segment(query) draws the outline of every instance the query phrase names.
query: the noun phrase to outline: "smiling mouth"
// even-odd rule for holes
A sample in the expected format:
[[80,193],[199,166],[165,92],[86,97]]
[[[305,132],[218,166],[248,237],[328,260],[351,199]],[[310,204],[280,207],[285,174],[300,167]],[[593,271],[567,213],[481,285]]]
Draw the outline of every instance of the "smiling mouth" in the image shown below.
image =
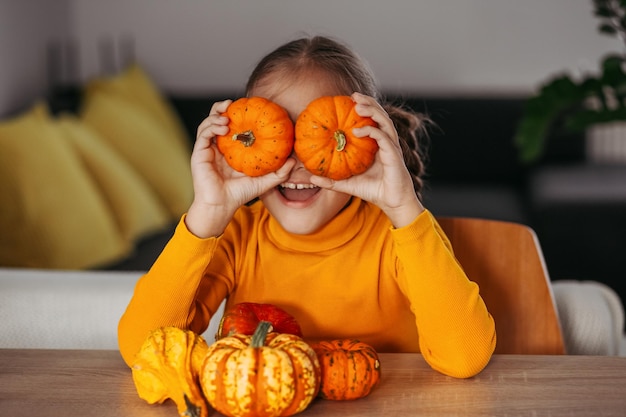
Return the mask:
[[312,184],[292,183],[284,183],[279,185],[278,189],[281,194],[288,200],[293,201],[305,201],[312,197],[320,191],[320,188]]

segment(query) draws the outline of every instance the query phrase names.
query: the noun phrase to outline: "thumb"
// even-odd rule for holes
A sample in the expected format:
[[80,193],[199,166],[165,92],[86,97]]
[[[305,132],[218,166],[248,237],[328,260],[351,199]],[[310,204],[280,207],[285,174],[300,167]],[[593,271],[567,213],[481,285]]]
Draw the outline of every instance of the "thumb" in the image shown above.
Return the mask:
[[293,158],[289,158],[277,171],[269,173],[261,177],[260,176],[262,187],[268,189],[269,189],[285,181],[289,178],[291,171],[296,163],[296,162]]
[[310,179],[311,183],[319,187],[330,190],[341,191],[341,184],[330,178],[314,175],[312,175]]

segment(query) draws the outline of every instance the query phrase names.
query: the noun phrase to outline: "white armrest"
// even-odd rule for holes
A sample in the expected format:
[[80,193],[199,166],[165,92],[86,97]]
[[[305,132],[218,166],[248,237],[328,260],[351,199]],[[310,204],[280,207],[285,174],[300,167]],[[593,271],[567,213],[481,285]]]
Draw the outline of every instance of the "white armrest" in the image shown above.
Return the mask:
[[[144,272],[108,271],[69,271],[8,268],[0,268],[0,348],[92,349],[118,349],[117,330],[118,322],[132,296],[136,282]],[[213,343],[225,303],[223,302],[203,336],[209,344]]]
[[0,348],[52,348],[83,349],[117,349],[117,324],[132,295],[135,284],[142,272],[86,271],[64,271],[0,268]]
[[580,281],[561,280],[552,282],[555,300],[563,332],[566,349],[568,354],[602,355],[619,355],[624,336],[624,308],[617,294],[609,287],[601,283],[593,281]]

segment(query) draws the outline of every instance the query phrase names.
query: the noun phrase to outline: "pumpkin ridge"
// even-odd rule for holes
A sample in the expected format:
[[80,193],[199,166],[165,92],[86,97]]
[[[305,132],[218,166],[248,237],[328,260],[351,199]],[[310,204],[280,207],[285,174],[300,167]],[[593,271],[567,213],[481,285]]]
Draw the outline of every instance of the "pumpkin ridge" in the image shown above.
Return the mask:
[[351,152],[346,154],[346,162],[352,172],[359,174],[365,172],[369,166],[366,161],[370,161],[372,157],[367,154],[358,152]]
[[352,115],[354,112],[354,103],[350,97],[346,96],[336,96],[332,98],[333,105],[332,114],[336,115],[335,126],[345,126],[349,125],[354,124]]
[[259,379],[258,389],[265,401],[257,401],[257,403],[266,404],[265,409],[259,411],[265,412],[274,415],[279,412],[282,414],[289,408],[294,398],[293,393],[293,387],[296,382],[289,370],[290,366],[293,368],[292,362],[294,362],[283,346],[283,349],[273,349],[269,348],[264,351],[260,361],[260,368],[266,372],[272,370],[273,375],[264,375],[264,377]]
[[369,137],[360,137],[352,136],[351,141],[347,144],[350,148],[347,154],[351,163],[350,168],[356,173],[360,173],[364,172],[368,169],[375,157],[375,155],[378,149],[378,145],[376,141]]
[[[291,405],[281,414],[286,416],[298,413],[304,410],[310,402],[310,398],[314,398],[318,394],[320,379],[320,368],[318,359],[316,354],[308,344],[298,343],[298,340],[288,335],[279,335],[278,337],[282,339],[287,339],[286,336],[291,340],[285,344],[285,350],[294,364],[293,379],[302,383],[294,385]],[[302,364],[312,362],[313,368],[309,368]]]

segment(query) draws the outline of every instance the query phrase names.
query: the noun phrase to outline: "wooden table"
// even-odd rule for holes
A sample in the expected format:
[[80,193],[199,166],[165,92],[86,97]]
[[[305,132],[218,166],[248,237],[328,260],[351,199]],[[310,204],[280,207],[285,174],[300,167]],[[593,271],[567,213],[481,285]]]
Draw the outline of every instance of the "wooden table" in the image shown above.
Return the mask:
[[[317,399],[300,416],[447,416],[582,416],[626,416],[626,357],[496,355],[482,373],[473,378],[462,380],[445,376],[430,369],[420,354],[381,354],[382,379],[380,385],[368,397],[354,401],[337,402]],[[99,417],[118,416],[142,417],[147,416],[178,416],[175,406],[169,401],[162,405],[149,405],[137,396],[129,370],[117,351],[79,350],[34,350],[0,349],[0,415],[15,417],[95,416]]]

